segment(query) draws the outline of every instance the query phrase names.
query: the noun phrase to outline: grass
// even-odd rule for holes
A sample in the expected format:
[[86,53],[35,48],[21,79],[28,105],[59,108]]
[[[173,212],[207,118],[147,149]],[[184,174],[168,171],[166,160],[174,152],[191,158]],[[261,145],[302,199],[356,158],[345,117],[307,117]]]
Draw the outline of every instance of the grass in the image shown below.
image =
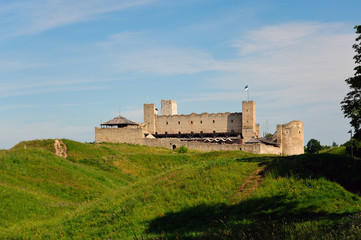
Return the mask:
[[209,239],[339,239],[348,236],[352,239],[361,238],[361,200],[358,194],[361,190],[361,163],[344,155],[342,148],[316,155],[306,155],[287,157],[248,154],[240,151],[198,152],[177,153],[166,149],[124,144],[85,144],[63,139],[68,149],[68,159],[55,156],[53,148],[54,140],[43,140],[20,143],[8,151],[0,151],[0,238],[47,239],[86,239],[91,238],[114,239]]

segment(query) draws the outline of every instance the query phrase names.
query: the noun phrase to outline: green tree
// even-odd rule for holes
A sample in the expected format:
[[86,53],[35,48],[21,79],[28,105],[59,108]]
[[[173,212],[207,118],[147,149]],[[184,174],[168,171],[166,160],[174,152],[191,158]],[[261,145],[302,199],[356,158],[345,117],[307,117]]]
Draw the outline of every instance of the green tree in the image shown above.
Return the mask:
[[306,152],[309,153],[313,154],[314,153],[319,152],[322,148],[320,142],[315,139],[310,139],[307,144],[306,148]]
[[335,142],[333,142],[332,145],[332,147],[338,147],[337,143]]
[[353,59],[355,60],[356,66],[354,69],[355,73],[354,76],[349,78],[345,80],[349,86],[351,90],[344,99],[341,103],[341,107],[345,117],[349,118],[351,119],[350,123],[354,130],[355,134],[354,138],[361,139],[361,25],[357,25],[359,26],[355,26],[356,32],[358,35],[356,39],[356,43],[352,47],[356,50],[356,54]]

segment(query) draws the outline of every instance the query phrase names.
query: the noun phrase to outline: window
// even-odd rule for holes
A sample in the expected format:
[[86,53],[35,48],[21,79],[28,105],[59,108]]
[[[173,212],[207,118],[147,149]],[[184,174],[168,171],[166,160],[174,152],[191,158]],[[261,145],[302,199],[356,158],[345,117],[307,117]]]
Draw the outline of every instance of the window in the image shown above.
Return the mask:
[[179,130],[178,134],[180,135],[181,133]]
[[166,125],[168,125],[168,122],[166,122]]
[[232,118],[231,123],[233,123],[233,119]]
[[213,133],[216,133],[216,131],[213,131]]
[[180,125],[180,121],[178,121],[178,125]]
[[202,124],[203,123],[201,119],[200,124]]
[[213,123],[215,123],[215,120],[213,120]]
[[234,133],[236,131],[232,130],[231,129],[231,133]]
[[165,136],[166,135],[169,133],[165,132]]
[[191,121],[191,124],[193,124],[193,121]]
[[200,134],[203,134],[203,131],[200,131]]

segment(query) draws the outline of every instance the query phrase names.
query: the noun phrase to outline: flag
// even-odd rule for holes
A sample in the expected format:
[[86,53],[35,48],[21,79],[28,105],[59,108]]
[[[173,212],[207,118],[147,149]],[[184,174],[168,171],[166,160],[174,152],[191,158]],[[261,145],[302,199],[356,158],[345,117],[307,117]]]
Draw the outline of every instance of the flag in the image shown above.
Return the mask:
[[248,89],[248,85],[245,86],[245,91],[249,90]]

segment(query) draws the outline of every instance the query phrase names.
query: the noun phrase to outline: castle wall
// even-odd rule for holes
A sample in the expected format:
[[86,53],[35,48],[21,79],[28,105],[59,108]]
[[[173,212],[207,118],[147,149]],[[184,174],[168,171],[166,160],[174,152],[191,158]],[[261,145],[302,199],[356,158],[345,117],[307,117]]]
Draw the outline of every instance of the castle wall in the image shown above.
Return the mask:
[[179,141],[181,140],[175,138],[171,138],[151,139],[145,138],[141,127],[110,128],[99,128],[95,127],[95,142],[98,143],[104,142],[121,143],[126,143],[144,145],[158,147],[164,147],[170,149],[178,148],[184,145],[188,148],[193,150],[206,151],[229,150],[240,150],[240,144],[219,144],[215,143],[191,142]]
[[164,138],[152,139],[144,137],[145,133],[156,134],[166,134],[207,133],[241,132],[243,137],[243,143],[252,137],[259,138],[260,132],[260,126],[256,122],[256,104],[252,101],[242,101],[242,113],[209,113],[182,115],[177,115],[177,105],[175,101],[171,100],[162,100],[162,115],[158,117],[158,111],[153,104],[144,104],[144,123],[140,126],[130,126],[122,128],[95,128],[95,142],[127,143],[170,148],[169,149],[177,148],[183,145],[191,149],[203,151],[228,150],[239,150],[241,146],[243,151],[261,154],[277,154],[292,155],[304,153],[304,141],[303,122],[299,121],[293,121],[284,125],[279,124],[272,140],[277,146],[259,143],[249,144],[229,144],[207,143],[195,141],[182,141],[176,138]]
[[161,139],[144,139],[138,144],[157,147],[164,147],[169,149],[180,148],[178,147],[184,146],[188,148],[188,149],[202,151],[231,151],[240,150],[240,145],[238,144],[222,144],[212,143],[194,142],[190,142],[180,141],[179,139],[173,138],[165,138]]
[[244,144],[242,145],[242,149],[243,151],[258,154],[266,154],[281,155],[282,153],[282,152],[281,148],[270,145],[266,145],[261,143],[256,143],[252,144]]
[[142,128],[138,126],[127,126],[129,127],[119,128],[95,128],[95,142],[98,143],[102,142],[123,143],[131,143],[138,144],[140,138],[141,140],[144,136]]
[[164,134],[167,132],[168,134],[189,133],[193,132],[196,133],[200,133],[201,131],[205,133],[220,132],[241,132],[242,128],[242,113],[207,113],[197,114],[193,113],[189,115],[158,116],[156,118],[156,132],[159,134]]
[[304,125],[302,121],[290,121],[292,122],[282,125],[282,153],[286,155],[294,155],[303,154],[304,152]]

